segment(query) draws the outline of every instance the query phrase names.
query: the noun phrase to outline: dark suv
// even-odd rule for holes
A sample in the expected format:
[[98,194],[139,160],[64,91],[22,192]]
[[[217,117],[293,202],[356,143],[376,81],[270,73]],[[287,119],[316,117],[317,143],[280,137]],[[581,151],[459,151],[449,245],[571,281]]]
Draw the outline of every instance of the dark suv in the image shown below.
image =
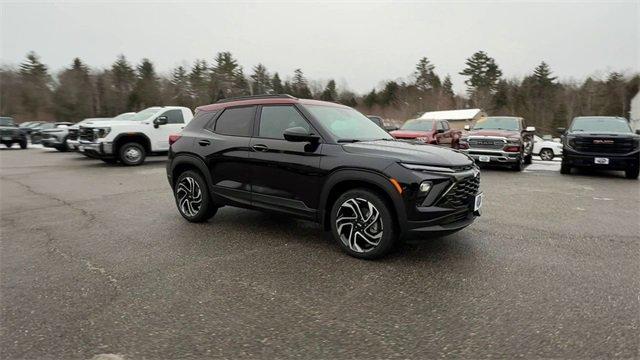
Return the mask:
[[171,135],[167,174],[180,214],[190,222],[202,222],[213,216],[219,207],[226,205],[276,212],[317,222],[332,235],[348,254],[362,258],[375,258],[386,254],[397,240],[411,235],[446,234],[458,231],[471,224],[479,213],[483,197],[479,190],[480,174],[472,159],[458,151],[424,144],[398,141],[357,111],[349,107],[333,103],[299,99],[286,95],[267,96],[231,99],[198,108],[194,118],[179,135]]
[[0,143],[4,144],[6,147],[11,148],[14,143],[18,143],[22,149],[27,149],[27,139],[26,135],[15,123],[13,118],[9,117],[0,117]]
[[623,170],[628,179],[637,179],[639,175],[640,163],[640,137],[637,130],[634,135],[627,120],[619,117],[591,116],[575,117],[567,131],[563,128],[557,129],[562,133],[563,155],[561,170],[561,174],[569,174],[573,167],[606,169],[611,170]]

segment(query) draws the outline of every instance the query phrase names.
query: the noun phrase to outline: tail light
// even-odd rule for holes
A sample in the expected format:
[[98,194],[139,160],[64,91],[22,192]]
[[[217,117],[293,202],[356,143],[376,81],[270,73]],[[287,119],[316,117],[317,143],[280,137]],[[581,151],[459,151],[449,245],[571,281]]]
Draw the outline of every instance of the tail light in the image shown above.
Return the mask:
[[506,152],[520,152],[520,146],[507,146],[502,149]]
[[175,142],[181,138],[181,135],[179,134],[172,134],[170,135],[169,136],[169,144],[170,146],[174,144]]

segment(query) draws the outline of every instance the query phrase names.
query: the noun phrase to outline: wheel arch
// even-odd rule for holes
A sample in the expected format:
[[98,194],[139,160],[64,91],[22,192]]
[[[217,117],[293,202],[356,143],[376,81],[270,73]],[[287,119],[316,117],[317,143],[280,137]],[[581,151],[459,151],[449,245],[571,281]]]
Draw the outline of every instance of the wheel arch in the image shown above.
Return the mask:
[[119,152],[121,146],[128,142],[135,142],[140,143],[149,155],[152,151],[151,146],[151,142],[148,136],[143,133],[137,132],[130,132],[117,135],[113,141],[113,154],[117,156]]
[[330,225],[328,220],[330,215],[330,211],[335,201],[340,195],[349,190],[357,188],[364,188],[373,192],[381,196],[389,205],[397,224],[403,233],[406,226],[406,212],[402,198],[388,178],[381,174],[370,171],[353,169],[340,170],[332,174],[325,183],[321,191],[318,215],[318,221],[323,229],[328,230]]
[[172,188],[174,187],[177,177],[183,172],[189,170],[196,170],[202,175],[207,183],[209,193],[211,193],[212,181],[211,175],[204,161],[199,157],[189,154],[177,154],[171,161],[169,167],[169,175],[170,173],[169,181]]

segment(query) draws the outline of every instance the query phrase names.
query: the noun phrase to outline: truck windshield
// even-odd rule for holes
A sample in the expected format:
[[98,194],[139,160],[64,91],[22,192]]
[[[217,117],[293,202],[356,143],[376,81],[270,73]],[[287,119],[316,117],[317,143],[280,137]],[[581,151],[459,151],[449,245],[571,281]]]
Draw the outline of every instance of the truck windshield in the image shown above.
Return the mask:
[[14,122],[13,118],[2,117],[4,118],[0,118],[0,126],[14,126]]
[[403,130],[430,131],[433,129],[433,120],[409,120],[403,124],[400,129]]
[[473,127],[474,130],[499,130],[516,131],[520,130],[520,122],[518,118],[510,117],[489,117],[482,119],[478,120]]
[[338,142],[347,142],[366,141],[382,139],[393,139],[389,134],[362,114],[354,109],[336,106],[314,105],[305,105],[305,107],[328,132],[335,136]]
[[159,107],[150,107],[135,114],[135,115],[128,119],[128,120],[133,121],[142,121],[146,120],[156,113],[162,108]]
[[581,132],[616,132],[627,133],[632,131],[626,119],[611,117],[579,117],[574,119],[571,126],[570,131]]

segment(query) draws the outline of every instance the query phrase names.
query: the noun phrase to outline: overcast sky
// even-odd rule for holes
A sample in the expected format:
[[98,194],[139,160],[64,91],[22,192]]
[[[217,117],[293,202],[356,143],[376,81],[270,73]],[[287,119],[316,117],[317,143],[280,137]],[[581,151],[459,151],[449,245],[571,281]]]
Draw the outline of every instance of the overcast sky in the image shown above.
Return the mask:
[[457,74],[464,68],[464,60],[477,50],[484,50],[495,59],[507,77],[521,77],[529,73],[543,59],[561,79],[582,79],[589,75],[601,75],[612,70],[631,72],[640,70],[640,0],[623,2],[540,2],[536,3],[508,2],[358,2],[321,2],[303,3],[281,2],[246,3],[228,2],[103,2],[97,3],[65,2],[50,3],[2,2],[1,7],[0,53],[3,64],[19,64],[29,50],[35,50],[53,71],[69,65],[76,55],[93,67],[108,67],[119,53],[125,54],[130,61],[137,62],[146,56],[155,63],[159,72],[167,73],[174,66],[191,64],[194,59],[201,58],[211,61],[218,51],[231,51],[249,74],[251,67],[261,62],[271,71],[288,77],[299,66],[310,79],[326,80],[334,77],[340,86],[346,84],[353,90],[363,93],[385,80],[409,77],[420,57],[427,56],[435,65],[439,75],[451,74],[457,92],[464,92],[464,78]]

